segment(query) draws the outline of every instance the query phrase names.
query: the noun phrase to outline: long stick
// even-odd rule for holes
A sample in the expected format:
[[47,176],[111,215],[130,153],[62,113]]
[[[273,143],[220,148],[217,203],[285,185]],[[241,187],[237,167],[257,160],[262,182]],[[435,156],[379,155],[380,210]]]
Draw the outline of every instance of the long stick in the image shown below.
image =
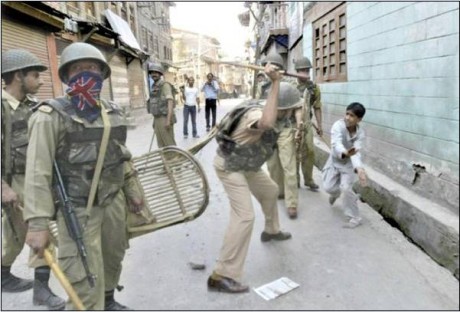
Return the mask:
[[151,151],[153,144],[155,136],[155,129],[153,132],[152,138],[150,143],[149,152]]
[[[250,64],[245,64],[236,62],[218,61],[214,61],[212,62],[217,63],[231,65],[239,67],[247,68],[255,70],[259,70],[263,71],[264,69],[264,67],[256,65]],[[280,71],[283,75],[292,77],[308,79],[309,77],[300,74],[294,73],[289,73],[284,71]]]
[[44,256],[47,263],[63,287],[72,302],[78,310],[86,310],[81,300],[78,296],[70,283],[67,278],[58,265],[55,261],[53,255],[46,248],[44,251]]

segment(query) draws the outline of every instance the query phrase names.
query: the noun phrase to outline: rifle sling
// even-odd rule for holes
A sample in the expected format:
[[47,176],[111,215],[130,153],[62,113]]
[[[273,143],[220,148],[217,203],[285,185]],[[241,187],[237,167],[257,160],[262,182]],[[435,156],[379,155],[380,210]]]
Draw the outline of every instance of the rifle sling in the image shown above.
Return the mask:
[[86,215],[89,217],[92,209],[99,181],[106,152],[110,135],[111,125],[105,107],[101,102],[101,113],[104,126],[103,134],[99,153],[93,177],[90,191],[86,208]]

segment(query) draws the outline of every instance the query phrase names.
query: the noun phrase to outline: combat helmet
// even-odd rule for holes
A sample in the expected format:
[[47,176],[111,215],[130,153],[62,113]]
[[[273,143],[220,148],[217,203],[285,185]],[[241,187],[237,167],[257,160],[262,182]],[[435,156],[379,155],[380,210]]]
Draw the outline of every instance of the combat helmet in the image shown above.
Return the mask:
[[27,50],[19,49],[13,49],[2,53],[2,70],[1,72],[2,76],[7,73],[14,72],[14,71],[23,70],[28,68],[35,69],[40,72],[48,69],[48,67],[42,64],[40,60],[34,55]]
[[111,74],[111,70],[103,54],[95,47],[87,43],[79,42],[75,42],[66,47],[62,52],[60,60],[60,65],[58,71],[59,76],[62,82],[66,83],[68,80],[68,68],[70,64],[76,61],[83,60],[92,60],[98,62],[101,66],[103,79],[108,78]]
[[300,96],[300,93],[294,85],[288,82],[282,81],[281,80],[280,85],[278,97],[278,110],[284,110],[301,107],[300,106],[302,105],[302,100]]
[[308,69],[312,67],[310,60],[306,57],[301,57],[301,58],[297,60],[294,62],[295,68],[296,70],[303,69]]
[[150,63],[148,66],[148,72],[158,72],[162,74],[162,75],[164,74],[164,70],[162,65],[158,63]]
[[262,59],[261,64],[263,66],[264,66],[269,62],[274,65],[278,66],[281,70],[285,68],[284,67],[283,63],[284,63],[283,59],[280,54],[279,54],[273,50],[271,52],[267,54],[265,58]]

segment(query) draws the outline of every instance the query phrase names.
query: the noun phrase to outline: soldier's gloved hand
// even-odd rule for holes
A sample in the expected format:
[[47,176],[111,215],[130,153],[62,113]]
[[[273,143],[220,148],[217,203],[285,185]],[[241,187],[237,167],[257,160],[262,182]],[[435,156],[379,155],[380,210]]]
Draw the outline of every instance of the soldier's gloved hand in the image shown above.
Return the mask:
[[2,179],[2,188],[1,192],[2,196],[1,202],[2,204],[11,205],[14,207],[16,207],[18,203],[18,196],[16,192],[5,182]]
[[29,229],[26,235],[26,242],[31,248],[38,256],[39,258],[43,258],[44,250],[48,247],[49,243],[49,229],[45,230],[33,231]]
[[317,134],[321,137],[323,134],[323,130],[321,128],[317,128],[316,130]]

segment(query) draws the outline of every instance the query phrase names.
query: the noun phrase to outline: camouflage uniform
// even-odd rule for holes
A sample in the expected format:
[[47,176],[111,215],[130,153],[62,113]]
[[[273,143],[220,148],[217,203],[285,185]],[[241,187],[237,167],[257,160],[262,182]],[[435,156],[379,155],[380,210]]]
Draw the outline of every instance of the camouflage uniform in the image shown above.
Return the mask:
[[[173,110],[171,120],[170,126],[167,130],[166,125],[168,112],[169,100],[174,102],[173,87],[170,83],[161,80],[154,83],[153,87],[151,90],[147,108],[149,113],[153,115],[154,119],[153,123],[154,133],[156,135],[158,148],[171,145],[177,145],[175,140],[174,129],[174,124],[176,120]],[[149,65],[149,72],[156,72],[163,75],[163,69],[161,65],[153,63]]]
[[[57,211],[57,221],[59,232],[59,263],[87,310],[104,309],[104,290],[117,287],[121,271],[121,262],[128,247],[126,220],[126,201],[123,191],[125,171],[128,166],[122,164],[132,157],[124,145],[127,124],[126,119],[121,117],[121,112],[106,102],[105,106],[112,124],[112,131],[98,187],[96,200],[89,216],[85,214],[87,201],[92,179],[90,178],[96,164],[103,124],[101,116],[91,124],[59,108],[58,104],[42,105],[30,120],[30,141],[28,151],[25,190],[26,190],[24,218],[35,228],[46,226],[47,221],[55,216],[54,199],[49,188],[52,183],[53,153],[61,170],[68,194],[75,208],[76,214],[83,229],[83,239],[86,245],[90,271],[97,276],[95,289],[90,288],[75,243],[69,235],[61,211]],[[71,310],[75,308],[70,301],[66,308]]]
[[[29,120],[29,145],[27,153],[27,160],[25,190],[25,205],[24,218],[29,222],[29,232],[45,230],[49,219],[56,218],[59,234],[59,264],[86,308],[90,310],[115,309],[127,309],[113,300],[113,291],[118,284],[122,267],[121,262],[128,247],[126,201],[125,194],[133,195],[133,191],[125,188],[132,184],[127,179],[135,178],[130,163],[131,155],[125,145],[127,130],[127,120],[124,114],[115,104],[102,100],[98,102],[107,113],[111,129],[93,207],[89,212],[86,208],[102,138],[104,123],[100,114],[91,122],[76,115],[76,106],[71,103],[67,96],[43,102]],[[75,241],[70,236],[60,208],[56,213],[52,187],[54,182],[53,175],[53,161],[58,164],[66,191],[82,229],[83,240],[87,251],[87,260],[90,272],[96,276],[95,287],[90,287]],[[110,69],[100,51],[86,43],[73,43],[64,50],[61,57],[60,78],[65,82],[66,65],[81,59],[98,60],[103,66],[103,78],[110,76]],[[69,301],[65,309],[75,310],[73,303]],[[62,60],[67,50],[66,57],[71,60],[66,63]],[[78,55],[72,59],[73,53]]]

